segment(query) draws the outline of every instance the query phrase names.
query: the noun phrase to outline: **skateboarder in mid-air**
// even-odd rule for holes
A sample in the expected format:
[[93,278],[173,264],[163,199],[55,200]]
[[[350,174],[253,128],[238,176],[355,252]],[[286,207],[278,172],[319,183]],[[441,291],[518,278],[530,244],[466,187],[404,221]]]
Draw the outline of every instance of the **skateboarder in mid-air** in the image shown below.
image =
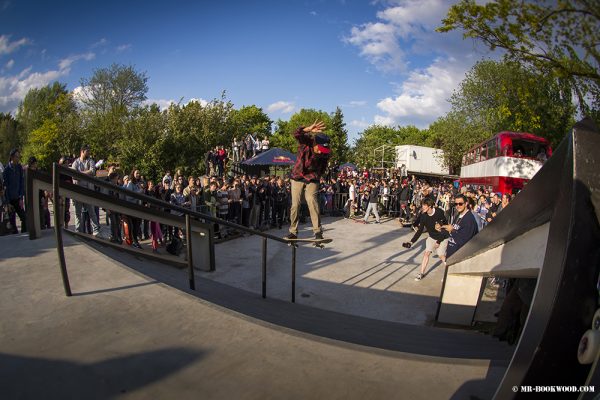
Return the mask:
[[323,236],[320,219],[318,197],[319,182],[327,167],[330,154],[330,138],[321,132],[326,128],[323,122],[318,120],[308,127],[300,127],[295,131],[294,135],[298,143],[297,159],[291,174],[291,191],[292,201],[290,215],[291,222],[288,235],[284,238],[291,241],[297,239],[299,210],[303,191],[310,214],[315,240],[322,240]]

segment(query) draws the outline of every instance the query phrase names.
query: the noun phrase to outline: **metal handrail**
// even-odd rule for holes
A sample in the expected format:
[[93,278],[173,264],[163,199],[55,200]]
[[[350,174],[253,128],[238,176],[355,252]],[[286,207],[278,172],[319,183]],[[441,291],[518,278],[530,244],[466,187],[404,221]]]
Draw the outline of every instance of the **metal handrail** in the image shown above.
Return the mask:
[[160,207],[190,215],[190,216],[202,219],[248,233],[260,236],[283,243],[288,243],[287,241],[279,237],[266,233],[248,228],[242,225],[237,224],[206,214],[197,212],[184,207],[178,206],[156,198],[128,190],[110,183],[63,166],[58,166],[61,174],[69,176],[76,179],[82,179],[99,187],[115,191],[128,197],[137,199],[149,204],[152,204]]
[[[111,203],[133,211],[137,214],[145,214],[157,218],[171,220],[177,224],[181,218],[185,219],[188,248],[188,259],[190,288],[195,291],[195,283],[191,252],[191,219],[201,219],[233,228],[243,232],[257,235],[263,237],[262,256],[262,297],[266,299],[266,263],[267,239],[289,244],[289,242],[279,237],[258,231],[205,214],[172,204],[159,199],[125,189],[102,180],[54,163],[51,177],[41,171],[30,171],[26,174],[28,182],[27,188],[33,188],[30,182],[34,179],[52,183],[54,206],[59,208],[60,188],[85,196],[87,192],[107,203]],[[134,198],[152,206],[181,212],[184,216],[177,216],[162,212],[157,209],[145,207],[127,200],[113,197],[101,192],[62,180],[60,175],[65,175],[120,194],[130,198]],[[60,267],[66,295],[71,297],[71,293],[64,255],[61,226],[62,222],[59,212],[55,212],[55,230]],[[295,303],[295,284],[296,246],[292,244],[292,292],[291,301]],[[215,246],[211,239],[210,246]],[[28,193],[29,198],[34,193]],[[34,236],[30,235],[30,239],[34,239]]]

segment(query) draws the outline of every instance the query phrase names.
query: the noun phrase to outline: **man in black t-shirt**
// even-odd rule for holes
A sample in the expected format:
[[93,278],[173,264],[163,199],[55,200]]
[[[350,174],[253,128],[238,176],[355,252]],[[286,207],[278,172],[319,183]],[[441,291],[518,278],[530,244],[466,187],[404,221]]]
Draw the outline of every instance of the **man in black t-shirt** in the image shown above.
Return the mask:
[[418,281],[425,277],[430,255],[435,250],[441,260],[445,263],[446,257],[445,255],[448,242],[449,234],[443,230],[438,230],[441,225],[446,225],[447,221],[442,210],[438,208],[434,207],[434,201],[429,197],[425,197],[422,203],[422,212],[420,216],[420,220],[418,229],[411,241],[403,243],[403,247],[409,248],[417,241],[425,229],[430,236],[426,239],[426,246],[420,270],[415,279]]

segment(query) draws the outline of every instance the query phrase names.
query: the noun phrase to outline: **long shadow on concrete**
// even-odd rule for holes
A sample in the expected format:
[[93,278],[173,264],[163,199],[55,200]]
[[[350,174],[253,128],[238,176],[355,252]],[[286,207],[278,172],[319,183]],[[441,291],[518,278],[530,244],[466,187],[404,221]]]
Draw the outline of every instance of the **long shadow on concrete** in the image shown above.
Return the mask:
[[108,399],[117,398],[142,387],[155,383],[175,373],[207,355],[206,353],[183,348],[170,348],[161,350],[118,357],[88,364],[62,360],[19,356],[0,353],[0,392],[3,398],[10,399],[22,398],[37,399]]
[[196,276],[196,292],[187,288],[187,277],[186,272],[148,261],[141,262],[130,255],[102,247],[92,242],[92,247],[99,248],[102,253],[134,270],[215,305],[244,315],[276,326],[286,330],[289,335],[298,332],[370,347],[401,352],[414,355],[447,358],[450,364],[453,359],[472,360],[493,360],[501,364],[508,363],[512,353],[512,348],[480,333],[413,325],[372,319],[330,311],[270,298],[262,299],[260,295],[207,279]]

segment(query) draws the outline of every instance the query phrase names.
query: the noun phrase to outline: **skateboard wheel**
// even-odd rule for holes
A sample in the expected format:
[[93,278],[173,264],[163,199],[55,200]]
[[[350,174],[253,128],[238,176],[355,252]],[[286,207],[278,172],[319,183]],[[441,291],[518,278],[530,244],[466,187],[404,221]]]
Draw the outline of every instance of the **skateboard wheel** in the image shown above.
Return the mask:
[[579,343],[577,357],[580,364],[589,364],[593,363],[597,355],[600,350],[600,330],[592,330],[590,329],[584,333]]
[[595,313],[592,322],[592,330],[600,331],[600,309],[598,309]]

